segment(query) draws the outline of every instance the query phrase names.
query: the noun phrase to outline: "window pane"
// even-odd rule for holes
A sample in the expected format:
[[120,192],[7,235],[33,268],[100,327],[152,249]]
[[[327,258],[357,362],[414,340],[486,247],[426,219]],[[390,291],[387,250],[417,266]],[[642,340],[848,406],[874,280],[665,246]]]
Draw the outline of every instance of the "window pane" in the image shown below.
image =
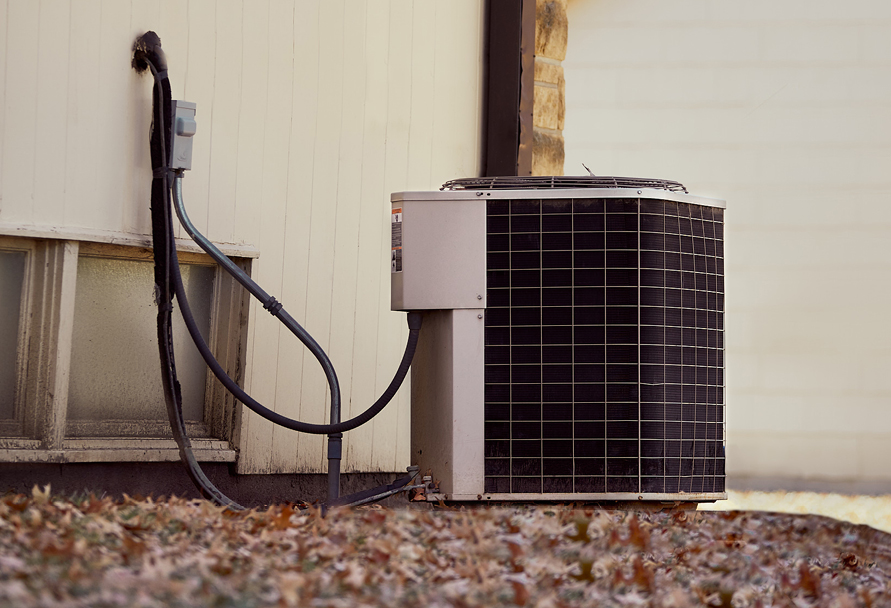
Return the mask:
[[[167,420],[156,334],[157,307],[154,302],[153,264],[141,261],[83,257],[78,261],[78,270],[68,404],[68,417],[72,420]],[[177,306],[173,313],[174,343],[178,378],[182,386],[184,419],[203,420],[206,368],[186,329]],[[214,267],[181,264],[183,279],[193,314],[206,340],[209,334]]]
[[16,370],[16,357],[25,262],[25,252],[16,252],[0,251],[0,302],[0,419],[14,419],[14,398]]

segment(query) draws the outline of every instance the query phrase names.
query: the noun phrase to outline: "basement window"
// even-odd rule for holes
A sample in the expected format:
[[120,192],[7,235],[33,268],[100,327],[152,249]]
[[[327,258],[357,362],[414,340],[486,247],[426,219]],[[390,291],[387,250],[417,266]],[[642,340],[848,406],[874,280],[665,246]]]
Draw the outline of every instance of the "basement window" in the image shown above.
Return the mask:
[[[162,386],[156,325],[157,307],[154,302],[154,267],[150,261],[83,256],[78,259],[68,400],[68,436],[159,435],[158,424],[165,430],[168,422]],[[184,419],[192,423],[200,423],[204,419],[207,367],[189,336],[179,310],[176,306],[173,313],[175,361],[182,392]],[[192,312],[206,341],[209,340],[215,267],[196,264],[181,264],[181,272]]]
[[[179,454],[171,437],[162,387],[157,337],[152,251],[143,247],[68,240],[0,237],[0,352],[0,461],[57,461],[176,460]],[[240,383],[243,374],[249,295],[205,254],[181,251],[177,254],[191,308],[204,338],[230,376]],[[173,315],[177,373],[182,386],[184,419],[200,460],[222,461],[235,459],[229,443],[234,434],[236,400],[210,374],[186,330],[178,308]],[[233,256],[232,260],[249,274],[251,259]]]

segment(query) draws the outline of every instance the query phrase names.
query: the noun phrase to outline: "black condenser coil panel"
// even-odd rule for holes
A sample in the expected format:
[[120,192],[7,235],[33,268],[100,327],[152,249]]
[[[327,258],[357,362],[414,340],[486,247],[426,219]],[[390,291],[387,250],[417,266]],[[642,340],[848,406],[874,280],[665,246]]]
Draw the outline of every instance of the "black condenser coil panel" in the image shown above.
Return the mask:
[[[584,192],[577,177],[570,184],[519,186],[542,189],[519,198],[487,198],[487,304],[485,320],[485,493],[555,494],[630,493],[650,494],[721,493],[725,491],[724,442],[724,288],[723,207],[695,203],[676,182],[666,182],[664,198],[660,198],[658,180],[645,180],[644,192],[632,181],[594,186]],[[473,182],[466,189],[507,188]],[[446,185],[461,190],[460,180]]]

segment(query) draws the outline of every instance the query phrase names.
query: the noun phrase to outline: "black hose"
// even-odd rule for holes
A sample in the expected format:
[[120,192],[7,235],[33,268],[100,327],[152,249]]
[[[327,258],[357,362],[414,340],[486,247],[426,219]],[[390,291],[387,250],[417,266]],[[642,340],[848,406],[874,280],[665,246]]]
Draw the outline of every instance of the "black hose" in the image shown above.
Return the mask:
[[314,434],[342,433],[356,428],[369,421],[375,416],[392,400],[406,376],[415,352],[421,327],[421,314],[416,312],[409,313],[408,318],[410,332],[404,355],[395,375],[382,395],[366,410],[354,418],[335,424],[311,424],[291,419],[265,407],[248,394],[229,376],[215,357],[201,334],[188,303],[179,271],[174,269],[173,278],[176,296],[186,327],[206,364],[221,383],[240,401],[250,409],[264,418],[276,424],[295,431]]
[[[162,324],[161,318],[162,314],[159,309],[159,319],[158,336],[159,342],[166,345],[160,348],[162,371],[164,375],[164,389],[168,415],[175,440],[179,448],[181,460],[184,464],[191,479],[204,497],[237,512],[246,508],[228,497],[213,484],[206,476],[193,453],[191,443],[187,434],[182,414],[182,399],[180,385],[176,378],[175,364],[173,358],[172,324],[170,322],[170,310],[163,313],[166,318]],[[168,397],[170,385],[175,387],[174,400]],[[171,247],[172,259],[176,261],[175,247]]]
[[160,39],[153,31],[137,39],[134,60],[135,67],[150,68],[154,77],[153,96],[153,125],[150,144],[153,170],[151,205],[156,296],[158,308],[157,331],[162,377],[162,384],[169,421],[183,463],[188,474],[203,496],[233,510],[244,510],[242,506],[228,498],[206,477],[194,455],[182,415],[182,395],[176,373],[172,334],[171,260],[176,261],[169,196],[168,169],[167,165],[171,99],[166,60],[160,45]]
[[[251,410],[270,421],[289,429],[310,434],[321,434],[340,433],[352,430],[371,420],[375,416],[392,400],[408,372],[418,341],[423,316],[416,312],[408,312],[409,337],[401,363],[390,384],[381,396],[363,413],[350,420],[333,424],[312,424],[291,419],[265,407],[245,392],[225,371],[215,358],[201,335],[187,302],[181,280],[174,271],[174,285],[176,289],[176,295],[186,326],[202,357],[214,374],[226,388]],[[263,290],[192,226],[189,233],[194,233],[193,237],[200,245],[202,241],[209,246],[202,246],[216,261],[220,256],[229,264],[220,264],[228,272],[231,265],[243,275],[241,279],[231,272],[235,278],[247,288],[246,282],[252,286],[251,292]],[[181,174],[175,175],[173,194],[176,208],[180,210],[180,220],[185,217],[181,194]],[[291,318],[283,308],[279,311]],[[317,348],[321,349],[312,339]]]
[[409,337],[405,352],[395,376],[381,397],[359,416],[344,422],[340,421],[341,394],[336,374],[328,356],[313,338],[284,310],[282,306],[202,235],[190,222],[181,199],[181,170],[177,171],[173,193],[177,214],[192,238],[216,261],[263,304],[264,308],[275,316],[299,338],[316,357],[325,372],[331,394],[331,424],[310,424],[287,418],[265,407],[248,395],[228,375],[213,355],[197,327],[185,294],[175,246],[170,199],[171,195],[168,136],[171,122],[171,98],[166,61],[159,38],[154,32],[147,32],[135,42],[133,64],[138,72],[150,68],[156,81],[153,90],[156,103],[153,112],[154,119],[151,140],[153,174],[152,191],[152,219],[156,290],[158,308],[158,336],[165,400],[173,434],[190,477],[205,497],[234,510],[245,509],[225,495],[205,476],[192,451],[182,415],[182,396],[175,368],[171,323],[172,299],[175,295],[188,330],[200,353],[213,373],[228,390],[253,411],[276,424],[301,432],[329,435],[329,502],[338,500],[342,433],[368,422],[392,400],[405,378],[415,352],[421,326],[421,313],[408,313]]
[[246,273],[228,258],[193,225],[186,211],[182,197],[182,170],[178,170],[174,179],[173,192],[174,208],[181,223],[193,240],[262,304],[265,310],[280,320],[308,349],[316,357],[326,376],[331,394],[331,423],[339,422],[341,407],[341,394],[338,380],[333,365],[325,352],[315,340],[284,308],[274,297],[270,295]]

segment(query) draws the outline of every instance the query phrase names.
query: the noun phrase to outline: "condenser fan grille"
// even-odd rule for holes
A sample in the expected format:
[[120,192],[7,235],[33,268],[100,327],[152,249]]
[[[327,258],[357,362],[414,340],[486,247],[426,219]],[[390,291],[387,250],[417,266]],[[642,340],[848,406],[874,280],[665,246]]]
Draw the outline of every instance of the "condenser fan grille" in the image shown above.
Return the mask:
[[686,188],[678,182],[660,179],[617,177],[605,176],[505,176],[499,177],[464,178],[447,181],[440,190],[503,190],[526,189],[567,189],[588,188],[611,189],[623,188],[630,189],[654,189],[687,193]]
[[[665,200],[633,198],[487,200],[487,307],[485,317],[485,492],[494,493],[724,492],[723,209]],[[528,187],[589,187],[594,181],[620,178],[510,178],[456,180],[445,184],[444,189],[515,188],[518,179]],[[630,180],[597,187],[681,189],[680,183],[657,180]],[[529,186],[529,181],[563,183],[559,186]]]

